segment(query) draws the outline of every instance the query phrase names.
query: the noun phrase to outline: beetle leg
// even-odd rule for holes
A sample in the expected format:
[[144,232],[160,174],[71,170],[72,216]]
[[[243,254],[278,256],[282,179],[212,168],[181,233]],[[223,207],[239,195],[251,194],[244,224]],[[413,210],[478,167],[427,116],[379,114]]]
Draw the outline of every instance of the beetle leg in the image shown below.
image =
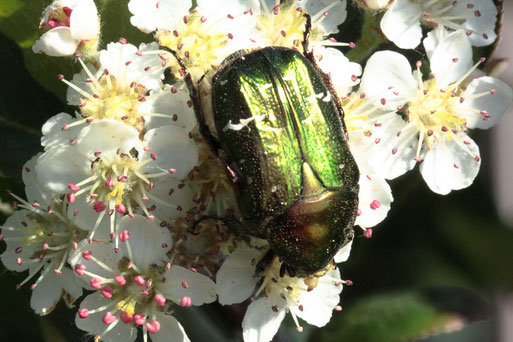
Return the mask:
[[[197,86],[194,82],[191,75],[182,60],[175,51],[168,48],[164,46],[161,46],[170,52],[176,59],[182,70],[183,70],[184,80],[188,89],[195,115],[199,125],[199,130],[202,135],[214,154],[219,157],[219,150],[221,147],[219,142],[214,136],[211,132],[206,123],[203,113],[201,109],[201,104]],[[204,74],[198,83],[200,83],[204,76]]]
[[303,51],[304,55],[307,55],[308,49],[308,44],[309,38],[312,28],[311,20],[311,16],[307,13],[305,12],[304,16],[306,17],[306,21],[305,30],[303,37],[302,48],[303,46]]
[[230,230],[233,234],[237,235],[242,233],[247,234],[251,232],[250,228],[246,227],[244,224],[233,218],[227,217],[222,217],[214,215],[205,215],[200,218],[194,222],[192,229],[188,232],[194,235],[198,235],[200,232],[196,231],[196,229],[201,222],[209,219],[214,220],[220,222]]
[[255,273],[258,274],[264,272],[266,268],[270,265],[273,260],[275,256],[275,254],[273,250],[271,249],[270,248],[258,263],[256,267],[256,269]]

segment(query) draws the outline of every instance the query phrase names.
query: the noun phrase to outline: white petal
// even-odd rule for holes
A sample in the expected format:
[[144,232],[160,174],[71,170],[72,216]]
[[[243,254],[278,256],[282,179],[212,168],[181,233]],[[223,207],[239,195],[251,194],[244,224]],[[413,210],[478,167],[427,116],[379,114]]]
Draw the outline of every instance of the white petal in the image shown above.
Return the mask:
[[423,40],[423,44],[429,59],[431,59],[435,48],[449,35],[449,31],[443,26],[440,26],[435,29],[427,33],[427,37]]
[[150,220],[143,216],[139,215],[135,215],[133,219],[128,216],[124,216],[119,222],[117,231],[120,232],[127,229],[131,237],[125,242],[120,242],[120,247],[119,254],[129,257],[127,246],[128,242],[131,248],[132,260],[135,265],[144,272],[153,264],[161,265],[163,260],[166,258],[166,253],[170,250],[172,243],[171,236],[169,230],[161,227],[154,220]]
[[78,152],[75,145],[69,145],[67,146],[58,146],[50,149],[40,156],[36,164],[36,169],[38,180],[42,187],[46,190],[57,195],[66,193],[69,191],[67,187],[70,183],[75,184],[89,176],[90,168],[90,162],[85,156]]
[[46,194],[41,191],[42,190],[37,182],[37,178],[36,165],[37,161],[42,153],[38,153],[25,163],[22,170],[22,179],[25,186],[25,191],[27,200],[29,203],[33,203],[37,202],[44,207],[50,205],[50,199]]
[[243,245],[234,250],[228,257],[221,266],[216,276],[217,288],[217,293],[219,297],[219,304],[228,305],[242,302],[247,299],[251,295],[261,278],[255,275],[256,265],[268,249],[262,250]]
[[216,22],[226,18],[228,14],[230,14],[235,17],[236,17],[244,13],[243,12],[251,7],[251,5],[247,6],[244,6],[245,1],[233,0],[227,0],[223,1],[223,6],[219,6],[218,3],[208,0],[197,0],[197,5],[196,9],[200,15],[207,17],[208,21]]
[[185,184],[170,174],[153,180],[154,188],[148,192],[149,200],[144,203],[148,208],[155,206],[153,211],[150,213],[161,221],[173,222],[172,221],[185,213],[195,205],[193,199],[195,194],[190,185]]
[[[312,14],[312,23],[315,28],[320,28],[326,36],[330,34],[339,33],[338,26],[344,22],[347,16],[347,12],[346,7],[347,1],[314,0],[307,0],[303,1],[298,1],[298,7],[304,7],[311,16]],[[322,20],[318,25],[316,22],[322,19]],[[326,10],[327,6],[330,6],[328,10]]]
[[74,39],[85,40],[92,39],[98,36],[100,30],[97,9],[95,5],[93,0],[82,0],[74,7],[70,17],[70,23],[71,35]]
[[166,114],[171,116],[167,117],[145,116],[145,126],[146,130],[151,130],[149,129],[170,125],[181,127],[188,134],[197,124],[197,123],[194,111],[192,107],[187,104],[190,102],[190,96],[185,86],[176,87],[177,91],[176,93],[171,92],[171,86],[167,85],[164,88],[155,90],[151,92],[151,95],[159,95],[157,96],[150,96],[146,101],[142,103],[139,109],[140,112],[145,114],[149,113]]
[[422,37],[422,32],[420,24],[421,6],[419,3],[408,0],[395,0],[383,17],[380,24],[381,29],[387,38],[393,42],[399,47],[405,49],[413,49],[419,45]]
[[[6,247],[4,251],[0,256],[3,266],[11,271],[22,272],[28,269],[32,264],[23,262],[23,260],[28,261],[36,250],[40,250],[42,247],[42,243],[35,243],[28,246],[25,246],[22,240],[17,240],[17,238],[22,238],[28,235],[23,232],[24,227],[22,222],[29,224],[30,220],[29,216],[30,212],[27,210],[18,210],[8,217],[5,223],[1,227],[2,231],[0,232],[5,236]],[[22,262],[20,266],[16,261],[18,257],[21,258]],[[22,248],[21,252],[17,253],[19,247]]]
[[[495,32],[498,10],[493,0],[482,0],[478,1],[470,0],[464,0],[460,1],[457,1],[453,9],[447,12],[447,16],[469,16],[462,25],[467,30],[474,31],[469,37],[473,46],[486,46],[491,44],[496,40],[497,36]],[[472,7],[468,7],[469,3],[473,5]],[[479,16],[474,13],[479,12]]]
[[[143,85],[148,89],[159,89],[162,85],[162,81],[164,78],[164,72],[166,69],[162,67],[162,59],[156,54],[144,54],[144,52],[152,52],[160,50],[160,46],[155,42],[146,44],[142,42],[139,46],[139,51],[143,52],[143,56],[138,56],[138,54],[128,68],[128,74],[127,78],[134,80]],[[146,68],[148,67],[152,67],[148,70]]]
[[[465,113],[465,108],[474,109],[480,111],[486,111],[491,118],[485,120],[471,116],[480,115],[472,112],[470,117],[465,117],[467,120],[467,126],[470,128],[474,128],[487,129],[493,126],[499,122],[510,107],[513,101],[513,91],[507,84],[497,79],[490,77],[479,77],[481,78],[474,79],[468,86],[463,95],[467,100],[457,106],[462,109],[462,113]],[[475,94],[490,92],[490,91],[495,90],[494,95],[490,94],[473,99],[471,97]]]
[[323,58],[318,58],[318,64],[322,71],[329,74],[333,83],[333,85],[336,90],[338,96],[341,97],[346,95],[350,92],[352,87],[358,84],[360,80],[353,81],[353,76],[360,76],[362,73],[362,67],[357,63],[350,62],[339,50],[332,48],[327,48],[321,46],[313,48],[316,56],[320,56]]
[[[70,82],[77,87],[88,93],[92,95],[91,85],[88,81],[89,77],[83,68],[79,73],[75,74]],[[68,87],[67,90],[66,97],[68,104],[76,106],[80,105],[82,101],[85,97],[80,93],[72,87]],[[99,73],[96,69],[92,64],[86,64],[88,69],[96,78],[100,77],[103,70]]]
[[[424,160],[420,167],[420,171],[429,188],[436,193],[444,195],[449,193],[452,190],[458,190],[469,186],[473,181],[479,170],[480,164],[479,151],[478,147],[470,138],[465,135],[454,137],[450,140],[447,140],[444,133],[440,139],[437,139],[436,144],[431,150],[426,153]],[[465,145],[464,141],[469,143]]]
[[[135,340],[137,336],[137,329],[131,326],[133,325],[125,324],[119,320],[119,311],[116,316],[118,317],[118,321],[115,327],[102,337],[102,342],[131,342]],[[78,328],[94,335],[98,335],[104,332],[108,326],[102,322],[102,318],[106,311],[102,311],[95,313],[90,313],[88,317],[84,319],[79,318],[78,313],[75,319],[75,323]],[[103,297],[102,297],[99,291],[97,291],[87,296],[80,305],[80,309],[85,308],[91,311],[92,310],[99,308],[107,304],[111,301]]]
[[78,152],[86,156],[92,156],[94,152],[111,153],[116,153],[117,149],[119,148],[121,152],[127,153],[133,148],[134,148],[141,152],[143,149],[142,145],[139,139],[139,132],[134,128],[115,120],[107,119],[104,119],[94,122],[90,125],[82,129],[77,140],[76,145]]
[[373,170],[387,179],[393,179],[412,169],[415,165],[415,158],[418,139],[418,129],[414,126],[410,125],[398,115],[393,114],[382,121],[382,126],[378,129],[374,129],[372,138],[380,143],[375,144],[369,152],[368,158]]
[[[146,54],[140,55],[136,53],[139,51],[143,52],[148,51],[156,51],[160,49],[157,43],[146,44],[142,43],[138,48],[131,44],[123,44],[119,43],[109,43],[106,50],[100,52],[101,69],[108,69],[110,74],[114,75],[116,79],[129,86],[133,80],[149,89],[158,89],[162,84],[164,69],[161,65],[162,61],[157,54]],[[130,61],[129,65],[125,64]]]
[[71,270],[63,267],[61,275],[57,275],[51,270],[34,289],[31,297],[30,304],[37,314],[42,315],[50,313],[61,297],[63,290],[70,294],[72,298],[76,299],[82,295],[82,288],[76,281],[74,276]]
[[360,214],[357,218],[357,224],[366,228],[372,227],[384,220],[390,208],[392,200],[393,202],[392,192],[390,187],[383,177],[377,174],[361,174],[359,183],[360,187],[359,198],[359,204]]
[[321,327],[328,323],[332,315],[333,310],[339,302],[340,298],[339,296],[343,287],[341,282],[339,269],[335,269],[319,279],[318,286],[311,291],[303,293],[300,301],[303,306],[303,311],[299,310],[297,306],[292,307],[291,310],[299,317],[303,319],[310,324]]
[[135,26],[145,33],[149,33],[159,29],[167,29],[172,30],[180,19],[187,14],[192,5],[190,0],[185,1],[165,0],[130,0],[128,7],[130,11],[133,15],[130,19],[131,24]]
[[[112,278],[119,273],[118,261],[124,256],[114,252],[114,246],[110,243],[94,241],[90,243],[86,240],[82,240],[78,245],[77,250],[72,250],[68,259],[68,260],[73,268],[78,264],[82,264],[86,267],[86,271],[92,274],[92,275],[85,273],[78,277],[89,284],[90,279],[95,276],[105,278]],[[101,265],[100,265],[93,259],[88,260],[83,257],[83,251],[90,251],[92,256],[96,259],[101,261],[103,264],[107,265],[110,270],[106,269]],[[92,289],[88,284],[87,289]]]
[[276,312],[272,309],[273,303],[268,298],[262,297],[251,303],[248,307],[242,323],[244,342],[266,342],[271,341],[274,336],[277,332],[284,318],[286,313],[285,309],[281,308]]
[[[384,50],[374,53],[369,59],[365,68],[361,81],[360,91],[366,94],[369,99],[373,99],[376,104],[381,103],[381,99],[386,99],[386,104],[381,107],[386,108],[395,109],[399,106],[411,100],[418,89],[418,82],[412,77],[411,67],[406,57],[398,53]],[[393,93],[398,91],[398,96]]]
[[[100,214],[93,209],[93,203],[87,202],[87,193],[76,198],[74,203],[69,204],[67,212],[69,218],[73,217],[73,223],[80,228],[87,231],[92,231]],[[110,222],[109,217],[107,214],[98,225],[93,238],[96,240],[106,241],[110,241]],[[113,215],[118,215],[116,211]]]
[[70,29],[67,27],[57,27],[50,30],[43,34],[40,39],[36,41],[32,48],[34,53],[43,53],[49,56],[59,57],[64,56],[69,56],[73,54],[76,50],[78,45],[78,41],[72,38]]
[[172,315],[168,315],[157,311],[156,314],[156,319],[160,324],[160,330],[156,333],[151,335],[151,340],[154,342],[167,342],[171,341],[176,342],[188,342],[190,341],[181,325]]
[[146,33],[149,33],[156,30],[158,28],[164,28],[165,25],[159,13],[159,5],[158,7],[159,0],[129,0],[128,7],[129,11],[133,14],[130,19],[131,24]]
[[[216,292],[215,294],[216,285],[211,279],[204,275],[197,272],[194,272],[180,266],[173,265],[171,268],[164,273],[165,281],[162,285],[159,286],[159,289],[165,297],[178,303],[185,296],[190,297],[192,305],[200,305],[213,302],[216,298]],[[182,286],[182,282],[187,282],[187,287]]]
[[[445,88],[448,84],[453,83],[463,76],[473,65],[472,56],[472,47],[465,31],[460,30],[450,34],[436,46],[430,59],[430,69],[437,79],[438,84],[441,88]],[[459,60],[456,62],[452,61],[455,59]]]
[[65,124],[69,124],[73,122],[78,121],[67,113],[59,113],[46,121],[42,127],[43,136],[41,139],[41,145],[47,150],[52,147],[57,146],[64,146],[70,144],[70,140],[77,137],[80,130],[83,126],[78,125],[65,130],[62,129]]
[[351,250],[353,241],[352,239],[348,244],[341,248],[334,257],[335,264],[336,263],[341,263],[347,261],[350,255]]
[[145,153],[148,158],[150,153],[155,153],[157,157],[156,162],[147,164],[145,171],[149,170],[160,171],[175,169],[176,171],[173,175],[179,179],[183,179],[192,168],[198,164],[198,148],[194,142],[184,130],[176,126],[164,126],[148,131],[145,136],[146,145],[150,148],[150,152]]
[[352,154],[358,166],[360,173],[368,173],[373,172],[373,167],[370,163],[370,159],[369,157],[374,146],[374,140],[371,136],[367,136],[363,134],[359,129],[355,131],[349,132],[349,146]]

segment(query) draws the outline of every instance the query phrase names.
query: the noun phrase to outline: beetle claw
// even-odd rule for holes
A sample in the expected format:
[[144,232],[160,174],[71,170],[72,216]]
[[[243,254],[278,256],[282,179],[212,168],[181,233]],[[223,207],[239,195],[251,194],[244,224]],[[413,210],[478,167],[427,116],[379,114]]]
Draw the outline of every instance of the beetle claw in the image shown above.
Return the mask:
[[286,271],[286,266],[283,262],[280,268],[280,276],[282,279],[285,275]]

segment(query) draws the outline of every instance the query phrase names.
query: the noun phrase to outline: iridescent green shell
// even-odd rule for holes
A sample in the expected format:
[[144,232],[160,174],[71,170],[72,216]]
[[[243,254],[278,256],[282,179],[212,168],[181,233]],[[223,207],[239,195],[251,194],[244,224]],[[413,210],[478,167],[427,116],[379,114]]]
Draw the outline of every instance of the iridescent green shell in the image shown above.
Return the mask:
[[236,189],[239,209],[242,215],[243,222],[255,235],[265,237],[270,243],[275,253],[289,266],[301,273],[312,273],[326,266],[340,247],[352,237],[352,229],[357,212],[359,171],[346,141],[341,110],[321,75],[307,59],[295,50],[278,47],[270,47],[243,54],[234,55],[213,78],[212,99],[216,131],[229,165],[238,177]]

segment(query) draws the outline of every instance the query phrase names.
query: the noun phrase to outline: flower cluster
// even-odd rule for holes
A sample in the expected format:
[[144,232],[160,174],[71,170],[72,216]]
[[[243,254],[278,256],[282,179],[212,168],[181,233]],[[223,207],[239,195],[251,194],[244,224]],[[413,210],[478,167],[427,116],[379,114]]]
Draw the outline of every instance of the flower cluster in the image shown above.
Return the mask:
[[55,0],[43,13],[40,28],[46,32],[34,43],[33,52],[56,56],[71,56],[83,69],[77,74],[56,76],[68,86],[66,100],[75,112],[56,114],[43,125],[41,143],[44,151],[31,159],[23,169],[26,197],[14,194],[17,210],[3,225],[0,237],[8,246],[0,258],[8,270],[29,273],[19,286],[31,283],[31,307],[41,316],[52,311],[62,297],[70,308],[86,289],[89,294],[80,303],[75,325],[103,341],[135,341],[139,330],[154,341],[188,341],[185,330],[172,314],[174,306],[186,307],[219,301],[223,306],[250,300],[242,325],[245,342],[267,342],[273,338],[286,314],[290,313],[300,333],[303,329],[300,319],[319,328],[328,323],[334,310],[340,311],[339,297],[343,287],[352,283],[342,279],[337,264],[348,260],[352,242],[349,238],[326,268],[313,274],[294,274],[273,251],[263,234],[252,234],[234,224],[239,215],[231,177],[233,169],[211,147],[211,142],[196,118],[198,109],[212,104],[195,102],[189,91],[201,81],[202,98],[210,98],[212,77],[230,55],[240,50],[279,46],[302,51],[306,36],[312,62],[337,94],[336,103],[342,106],[349,147],[359,168],[359,200],[356,216],[357,236],[372,237],[372,228],[385,219],[394,199],[387,181],[400,176],[418,165],[423,178],[431,190],[442,195],[471,185],[479,170],[481,159],[478,147],[468,135],[471,128],[487,129],[497,123],[513,102],[513,91],[501,81],[478,72],[484,58],[473,55],[472,46],[486,46],[496,41],[497,10],[492,1],[407,0],[383,1],[354,0],[362,9],[380,17],[382,34],[402,49],[421,48],[428,57],[413,64],[401,53],[387,50],[374,51],[363,66],[343,55],[339,47],[355,48],[353,43],[340,43],[330,37],[347,18],[347,1],[325,0],[227,0],[222,3],[206,0],[158,0],[129,0],[130,23],[156,40],[136,47],[123,38],[102,46],[100,17],[92,0]]

